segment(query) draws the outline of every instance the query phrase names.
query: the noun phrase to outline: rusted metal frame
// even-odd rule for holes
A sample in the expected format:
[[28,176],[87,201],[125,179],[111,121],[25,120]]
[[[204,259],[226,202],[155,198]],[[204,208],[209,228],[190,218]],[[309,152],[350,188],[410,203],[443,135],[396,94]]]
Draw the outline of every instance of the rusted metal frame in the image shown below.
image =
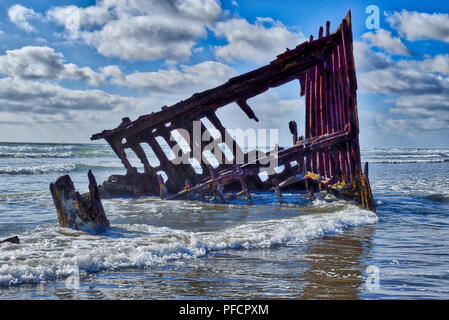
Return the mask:
[[242,109],[249,118],[254,120],[257,122],[259,122],[259,120],[257,116],[256,116],[254,112],[248,104],[247,104],[246,100],[242,100],[244,99],[236,101],[237,105]]
[[276,179],[272,179],[273,191],[278,200],[278,201],[281,206],[284,202],[281,190],[280,189],[278,180],[275,178]]
[[298,79],[300,86],[300,97],[304,96],[305,95],[307,79],[306,81],[306,74],[308,73],[306,73],[301,76],[298,77]]
[[[350,136],[350,132],[341,131],[313,139],[306,140],[306,145],[299,145],[279,152],[278,155],[280,162],[284,163],[292,160],[298,157],[298,154],[306,155],[314,153],[330,146],[345,143]],[[260,165],[258,165],[260,159],[259,159],[241,166],[235,171],[230,171],[227,174],[218,176],[214,179],[210,179],[188,190],[184,190],[168,198],[169,199],[173,199],[193,193],[204,188],[209,184],[218,182],[224,185],[228,184],[238,179],[242,184],[242,177],[258,174],[260,171]],[[243,191],[245,191],[246,182],[243,182],[242,187]],[[245,193],[250,193],[247,189]]]
[[290,132],[292,135],[292,145],[295,145],[298,139],[298,134],[297,125],[296,121],[292,120],[289,123],[289,128]]
[[298,174],[289,177],[283,181],[281,181],[278,185],[279,189],[281,189],[293,184],[304,181],[305,179],[305,175],[303,174]]
[[245,194],[247,203],[251,205],[253,203],[251,195],[246,182],[246,175],[247,175],[245,171],[241,171],[241,173],[238,177],[238,179],[241,185],[242,189],[239,195],[241,194]]
[[332,50],[327,58],[327,62],[326,87],[327,105],[329,109],[329,133],[337,131],[335,114],[336,104],[335,100],[336,100],[335,94],[334,75],[333,66],[334,68],[333,60],[334,56]]
[[128,137],[127,140],[127,145],[128,143],[130,149],[135,153],[141,162],[143,164],[145,173],[149,174],[155,177],[157,176],[156,173],[153,168],[150,164],[144,150],[138,142],[134,140],[130,137]]
[[[337,132],[319,137],[312,138],[306,139],[304,143],[278,152],[276,156],[278,157],[279,164],[281,165],[288,161],[293,161],[299,155],[305,156],[318,151],[321,151],[334,146],[345,143],[351,136],[351,132],[342,130]],[[259,163],[264,162],[268,162],[268,158],[276,155],[270,154],[262,158],[259,158],[249,163],[239,166],[240,169],[244,169],[251,166],[258,166],[260,167]]]
[[[325,128],[325,135],[333,132],[331,128],[332,124],[331,125],[332,120],[330,100],[329,79],[329,56],[327,56],[324,62],[323,83],[324,96],[323,97],[324,102],[325,118],[326,125]],[[332,177],[332,170],[330,162],[330,153],[325,151],[324,155],[325,159],[324,158],[325,163],[326,175],[328,178]]]
[[[314,132],[313,136],[321,136],[321,118],[320,111],[321,101],[320,97],[321,91],[321,81],[320,70],[319,65],[315,65],[315,80],[314,97],[315,101],[314,102],[314,106],[313,110],[315,111],[313,116],[314,116],[313,124],[314,128]],[[320,174],[321,170],[322,170],[320,158],[320,153],[317,152],[314,156],[314,173]]]
[[[317,88],[316,83],[316,78],[317,68],[315,65],[312,69],[311,74],[311,94],[310,115],[309,113],[310,120],[309,124],[310,126],[309,130],[310,134],[309,138],[315,137],[317,136],[316,129],[316,92]],[[317,171],[317,166],[316,155],[314,154],[310,156],[310,171],[315,172]]]
[[[325,61],[321,62],[318,67],[319,73],[319,104],[320,126],[320,134],[322,135],[327,134],[327,113],[324,95],[325,97],[324,80],[325,82],[324,74],[325,66]],[[326,166],[326,158],[327,152],[320,152],[318,155],[320,172],[323,176],[327,176],[328,170]]]
[[[323,116],[322,93],[323,95],[322,88],[322,73],[321,62],[316,67],[316,77],[315,82],[316,80],[315,95],[315,131],[316,129],[315,135],[319,136],[323,136]],[[324,175],[324,168],[323,153],[318,151],[315,155],[316,166],[316,172],[320,174],[320,175]],[[320,26],[318,34],[318,39],[323,39],[323,28],[324,27]]]
[[[288,149],[280,151],[278,154],[279,163],[282,164],[286,162],[294,160],[299,155],[308,155],[315,152],[326,149],[332,146],[345,143],[350,137],[350,132],[341,131],[312,139],[307,139],[305,144],[298,145]],[[228,176],[231,176],[235,174],[240,170],[248,170],[257,169],[258,173],[260,169],[260,165],[258,165],[261,159],[257,159],[250,163],[245,164],[239,167],[238,171],[228,171]],[[225,179],[227,176],[220,176],[216,179]],[[252,174],[251,171],[245,171],[246,175]],[[212,181],[206,181],[209,183]]]
[[[336,82],[337,81],[336,72],[337,68],[336,67],[336,53],[333,48],[330,53],[330,90],[331,88],[330,94],[331,98],[330,100],[331,118],[331,122],[332,132],[335,132],[339,130],[339,103],[338,90]],[[331,170],[333,175],[341,171],[340,153],[336,150],[332,150],[330,154],[331,160]]]
[[[336,73],[337,79],[336,83],[338,95],[338,105],[339,127],[340,130],[344,128],[346,124],[345,110],[346,106],[345,100],[346,94],[344,86],[343,64],[341,50],[341,42],[335,47],[336,55]],[[342,175],[344,181],[349,182],[349,168],[347,162],[347,155],[346,148],[338,148],[340,168]]]
[[[347,67],[346,50],[345,52],[346,45],[344,36],[345,28],[341,28],[342,38],[342,44],[339,48],[341,62],[342,72],[342,81],[341,83],[344,94],[343,97],[343,103],[344,107],[343,109],[344,113],[345,125],[352,125],[351,123],[350,116],[351,112],[350,107],[351,93],[349,85],[348,69]],[[353,172],[353,168],[351,158],[351,152],[352,148],[349,142],[346,145],[345,151],[343,155],[345,160],[346,167],[347,177],[350,182],[354,182],[355,180]]]
[[[208,114],[203,114],[205,115],[195,117],[195,121],[200,121],[201,127],[201,138],[205,132],[210,137],[210,141],[205,141],[208,145],[212,144],[214,153],[210,150],[214,157],[218,162],[219,164],[217,168],[211,168],[216,172],[229,168],[232,162],[227,158],[224,152],[218,144],[224,143],[223,138],[220,131],[221,138],[214,139],[212,135],[209,131],[205,126],[201,120],[203,118],[208,118]],[[201,151],[204,152],[204,149],[201,144]],[[218,130],[212,122],[213,127]],[[220,155],[216,155],[217,152]]]
[[[223,142],[221,138],[215,139],[209,131],[201,120],[203,118],[207,118],[207,115],[203,115],[194,117],[195,121],[200,121],[201,131],[201,139],[200,144],[202,158],[204,156],[203,153],[206,150],[203,147],[203,142],[208,145],[212,144],[213,153],[212,150],[209,150],[217,161],[218,163],[218,167],[214,169],[210,163],[205,163],[215,172],[217,172],[225,169],[229,167],[229,164],[226,164],[231,161],[229,161],[223,151],[218,145]],[[202,138],[205,133],[209,136],[209,141],[202,141]],[[216,152],[220,154],[216,156]]]
[[376,212],[376,210],[373,198],[370,184],[368,176],[369,176],[368,171],[368,162],[366,162],[364,166],[363,179],[365,188],[360,191],[366,191],[366,195],[367,201],[366,199],[367,207],[367,208],[375,212]]
[[334,48],[332,49],[333,65],[333,70],[332,74],[334,91],[335,101],[335,126],[336,124],[335,130],[340,130],[344,127],[343,122],[341,108],[342,110],[341,103],[341,95],[339,83],[339,69],[340,71],[339,64],[338,48]]
[[348,24],[350,21],[350,12],[347,17],[343,20],[341,29],[342,37],[345,73],[346,75],[346,83],[348,94],[347,100],[348,116],[348,122],[353,128],[354,136],[354,140],[348,143],[348,149],[347,151],[348,161],[351,177],[351,181],[356,181],[358,176],[361,175],[360,152],[358,142],[358,134],[359,130],[357,117],[356,94],[357,83],[356,83],[354,62],[352,52],[352,33]]
[[323,51],[327,48],[331,48],[339,38],[340,34],[333,34],[328,37],[314,41],[308,45],[300,47],[300,51],[295,49],[288,52],[294,51],[294,55],[273,61],[268,65],[243,75],[230,79],[227,83],[210,90],[195,94],[190,98],[158,112],[141,116],[137,119],[127,124],[112,130],[105,130],[100,133],[95,134],[90,138],[94,140],[105,138],[111,135],[122,137],[162,123],[166,123],[172,119],[182,115],[190,110],[198,109],[199,108],[205,111],[210,110],[215,110],[238,100],[246,100],[264,92],[270,88],[279,86],[297,78],[308,69],[323,60]]
[[[175,121],[174,119],[200,119],[213,112],[213,118],[221,124],[215,114],[215,110],[235,101],[250,119],[259,120],[246,101],[250,98],[260,94],[269,89],[296,79],[301,83],[300,95],[305,95],[306,107],[306,139],[298,146],[295,138],[291,149],[275,152],[279,159],[278,165],[285,165],[285,170],[277,174],[270,174],[267,182],[275,186],[277,177],[288,175],[301,167],[292,168],[289,161],[306,158],[306,175],[315,175],[324,181],[337,181],[342,172],[345,181],[352,184],[345,184],[347,197],[359,197],[358,201],[364,206],[374,208],[368,177],[361,175],[360,153],[358,135],[359,128],[357,110],[356,91],[357,87],[353,55],[350,12],[335,33],[330,34],[330,23],[326,21],[326,37],[323,37],[323,27],[319,29],[318,40],[310,40],[280,55],[268,65],[243,75],[231,79],[226,83],[216,88],[197,94],[170,107],[162,106],[162,111],[142,116],[132,122],[128,119],[124,119],[118,128],[93,135],[91,139],[106,138],[129,172],[137,171],[130,165],[124,149],[129,148],[134,151],[144,165],[146,172],[151,167],[139,143],[135,142],[134,137],[147,133],[153,145],[149,143],[168,175],[170,181],[178,185],[170,191],[178,192],[183,184],[182,178],[186,176],[180,167],[170,168],[172,164],[156,140],[153,129],[158,128],[157,135],[162,136],[171,147],[178,144],[169,142],[170,131],[166,132],[165,123]],[[268,153],[264,156],[258,156],[254,161],[225,172],[218,179],[225,181],[239,180],[242,186],[242,191],[250,200],[250,195],[246,185],[246,178],[258,177],[257,173],[263,168],[260,160],[274,155]],[[192,152],[199,150],[199,163],[203,165],[202,142],[202,138],[191,145]],[[201,121],[201,138],[207,130]],[[232,152],[237,152],[237,144],[233,139]],[[222,137],[226,137],[226,128],[220,130]],[[209,180],[214,180],[215,174],[212,169]],[[315,183],[311,183],[312,193]],[[322,182],[317,180],[317,184],[321,186]],[[220,150],[221,158],[225,154]],[[121,142],[126,137],[127,143]],[[182,129],[191,125],[183,125]],[[193,166],[188,167],[194,172]]]
[[359,127],[357,111],[357,101],[356,96],[357,84],[356,77],[354,60],[352,52],[353,52],[352,43],[352,35],[350,23],[351,23],[350,14],[349,12],[347,17],[342,21],[342,40],[345,45],[344,50],[346,65],[348,80],[348,85],[350,93],[348,104],[349,112],[349,120],[354,132],[354,140],[351,144],[351,157],[354,161],[351,161],[352,171],[354,180],[362,174],[361,166],[360,151],[358,140]]
[[[315,71],[314,80],[314,102],[312,110],[313,119],[312,126],[312,137],[321,136],[321,130],[320,107],[321,103],[320,98],[320,73],[319,64],[314,67]],[[313,159],[312,166],[314,172],[319,174],[322,169],[320,161],[320,153],[318,152],[313,155]]]
[[[207,159],[203,159],[204,156],[203,153],[205,151],[203,147],[203,142],[206,144],[214,143],[214,148],[217,147],[218,149],[218,143],[215,142],[217,142],[213,137],[204,124],[201,120],[201,118],[206,117],[201,114],[202,115],[197,115],[192,118],[192,125],[194,121],[198,121],[200,125],[200,137],[199,141],[195,141],[200,144],[198,145],[200,150],[201,150],[201,158],[206,161],[206,165],[208,165],[212,166],[208,161]],[[215,171],[222,169],[223,157],[224,155],[220,148],[220,158],[215,157],[215,154],[213,153],[215,159],[216,159],[219,164],[220,165],[216,168],[211,167]],[[209,141],[203,141],[203,136],[204,136],[205,132],[208,137],[209,137]],[[192,139],[194,138],[192,134]],[[193,129],[193,125],[192,126]]]
[[205,194],[211,192],[209,186],[218,183],[224,186],[225,185],[239,180],[239,177],[241,173],[240,171],[233,171],[225,175],[220,175],[214,178],[211,178],[189,189],[186,189],[168,197],[167,199],[170,200],[178,198],[187,196],[191,194],[195,194],[200,193]]
[[[311,112],[312,86],[311,87],[312,82],[311,78],[312,72],[312,70],[310,70],[306,73],[305,82],[305,139],[310,138],[311,134],[311,125],[310,116]],[[310,171],[311,169],[311,159],[310,157],[306,157],[305,162],[306,167],[305,170]]]
[[[301,155],[305,156],[321,151],[331,148],[336,147],[347,142],[351,137],[351,132],[342,130],[337,132],[319,137],[310,138],[305,140],[303,144],[292,147],[278,152],[276,155],[280,164],[283,164],[284,161],[293,161],[297,156]],[[239,167],[243,169],[247,167],[256,165],[259,163],[265,163],[269,162],[268,157],[276,156],[271,154],[268,156],[254,160],[255,161],[243,165]],[[284,157],[289,156],[288,159]]]
[[[342,71],[341,73],[342,77],[341,82],[342,89],[344,93],[343,98],[343,106],[344,121],[345,125],[349,125],[354,126],[350,118],[352,115],[352,110],[350,110],[351,105],[350,101],[351,101],[352,94],[350,86],[349,74],[347,57],[346,52],[346,42],[349,40],[344,36],[346,29],[344,26],[345,19],[343,21],[343,28],[341,29],[342,37],[341,39],[342,43],[339,47],[339,52],[341,63],[341,67]],[[352,148],[349,142],[348,142],[343,156],[345,160],[346,170],[348,176],[347,179],[351,182],[355,182],[354,172],[354,168],[351,159],[351,154]]]
[[328,89],[327,91],[329,98],[328,104],[330,113],[330,133],[337,131],[337,119],[336,115],[337,103],[335,83],[334,64],[334,51],[330,51],[328,58],[328,72],[329,78],[327,83]]
[[[308,71],[298,78],[298,79],[300,86],[300,96],[304,96],[304,105],[305,109],[304,111],[305,115],[307,114],[308,102],[308,96],[306,93],[309,86],[308,81]],[[306,161],[303,156],[300,156],[296,159],[297,163],[297,172],[301,172],[305,170],[306,166]],[[307,116],[305,116],[305,130],[303,138],[306,136],[307,126],[308,128],[307,120]],[[296,140],[299,136],[303,136],[299,133],[298,132],[296,122],[295,121]],[[294,172],[296,171],[290,166],[290,167],[293,173]],[[298,142],[294,140],[294,145]]]

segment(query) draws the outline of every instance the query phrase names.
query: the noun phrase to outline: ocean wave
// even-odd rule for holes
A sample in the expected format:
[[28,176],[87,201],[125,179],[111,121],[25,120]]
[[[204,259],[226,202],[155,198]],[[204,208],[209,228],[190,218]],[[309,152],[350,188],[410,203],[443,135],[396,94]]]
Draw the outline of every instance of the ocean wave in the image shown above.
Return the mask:
[[76,170],[76,166],[71,164],[64,165],[44,165],[38,166],[16,167],[12,166],[8,167],[0,167],[0,174],[16,175],[21,174],[31,175],[36,174],[45,174],[55,172],[70,172]]
[[109,146],[105,145],[47,145],[43,144],[43,145],[38,144],[34,145],[21,144],[15,145],[2,145],[0,142],[0,157],[7,158],[9,157],[14,158],[22,158],[67,157],[92,158],[115,157],[115,154]]
[[448,203],[449,201],[449,194],[443,194],[440,193],[436,194],[431,194],[426,196],[425,198],[427,198],[429,200],[436,202],[444,203]]
[[118,169],[123,170],[123,166],[119,165],[120,164],[114,165],[115,164],[107,165],[88,164],[76,164],[76,169],[79,170],[86,170],[90,169],[93,170],[98,169],[96,170],[107,169],[109,170],[114,169]]
[[17,153],[4,153],[0,152],[0,158],[69,158],[73,157],[73,156],[72,152],[62,152],[58,153],[54,152],[42,153],[21,153],[23,152]]
[[373,154],[369,155],[369,158],[377,159],[375,158],[383,159],[388,158],[386,159],[406,158],[444,158],[449,157],[449,155],[447,154],[436,154],[432,153],[430,154],[393,154],[395,155],[389,154]]
[[73,149],[74,145],[54,145],[56,146],[42,145],[37,144],[35,145],[25,145],[20,144],[16,145],[0,145],[0,151],[13,152],[52,152],[69,151]]
[[447,154],[449,153],[449,149],[443,148],[375,148],[370,147],[366,148],[361,148],[361,151],[366,153],[370,152],[375,153],[383,153],[381,152],[393,154],[396,153],[419,154],[426,153],[443,153]]
[[344,209],[337,212],[303,215],[285,219],[274,219],[263,221],[254,221],[222,230],[203,232],[192,232],[148,225],[116,225],[103,235],[96,236],[52,225],[42,226],[21,235],[21,244],[1,244],[0,257],[0,286],[8,286],[26,283],[37,283],[67,278],[77,272],[86,273],[107,270],[118,270],[122,268],[146,268],[165,263],[172,260],[198,258],[206,255],[210,252],[231,249],[246,249],[246,250],[304,243],[313,238],[342,232],[346,228],[375,223],[379,220],[375,214],[352,205],[345,205]]
[[18,201],[22,201],[25,199],[29,200],[27,201],[33,200],[42,199],[49,195],[48,190],[43,190],[45,191],[29,192],[8,193],[0,193],[0,200],[7,201],[11,201],[11,200],[15,201],[20,200]]

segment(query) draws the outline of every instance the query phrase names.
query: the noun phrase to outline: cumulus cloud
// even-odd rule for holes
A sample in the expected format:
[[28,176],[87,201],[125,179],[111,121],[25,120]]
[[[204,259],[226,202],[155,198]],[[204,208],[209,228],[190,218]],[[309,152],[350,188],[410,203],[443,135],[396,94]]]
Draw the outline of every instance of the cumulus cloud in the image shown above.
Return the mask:
[[83,8],[72,6],[52,8],[47,14],[48,19],[64,26],[69,38],[78,39],[95,48],[104,56],[113,57],[129,60],[154,60],[158,59],[181,60],[189,58],[198,38],[206,35],[206,28],[220,16],[221,8],[217,0],[172,0],[168,1],[144,0],[125,1],[121,0],[100,1],[94,6]]
[[387,52],[394,55],[398,55],[409,56],[410,52],[408,48],[404,45],[400,39],[392,36],[390,31],[383,29],[379,29],[374,32],[368,32],[363,35],[362,34],[362,38],[368,40],[373,46],[384,49]]
[[23,112],[31,112],[41,114],[45,114],[64,113],[70,110],[110,110],[115,108],[124,102],[123,98],[118,96],[112,95],[99,90],[73,90],[64,88],[58,85],[36,81],[8,77],[0,79],[0,111]]
[[432,39],[433,40],[438,40],[446,42],[449,42],[449,14],[439,13],[432,13],[432,14],[414,11],[408,11],[404,9],[400,12],[386,13],[386,18],[391,27],[397,30],[401,36],[405,36],[407,40],[411,41]]
[[103,74],[110,77],[112,83],[119,85],[124,86],[157,92],[182,92],[195,90],[202,91],[221,84],[231,77],[236,75],[236,71],[227,65],[219,62],[207,61],[192,66],[180,65],[179,69],[175,68],[167,70],[161,70],[154,72],[136,72],[126,75],[122,72],[118,66],[107,66],[102,69]]
[[421,70],[425,70],[446,75],[449,75],[449,54],[442,54],[431,57],[427,56],[419,65],[421,68]]
[[33,9],[27,8],[21,5],[17,4],[15,4],[9,8],[8,13],[9,20],[20,28],[28,32],[30,32],[35,31],[34,27],[29,23],[30,20],[38,18],[41,18],[41,15],[35,12]]
[[449,55],[437,55],[433,57],[428,56],[422,60],[401,60],[393,63],[387,68],[365,72],[359,75],[359,87],[361,92],[380,94],[388,96],[386,102],[392,106],[389,110],[390,115],[400,117],[386,119],[381,123],[384,130],[395,131],[437,130],[449,128],[449,82]]
[[380,70],[373,70],[363,74],[360,78],[361,90],[365,92],[387,94],[405,94],[416,95],[428,93],[443,93],[449,90],[449,78],[443,75],[449,75],[449,55],[438,55],[434,57],[428,57],[423,60],[402,60],[392,64],[390,67]]
[[217,23],[213,28],[213,31],[217,37],[224,37],[229,44],[215,47],[215,53],[217,57],[226,61],[244,60],[245,61],[254,61],[260,63],[264,63],[274,58],[278,54],[283,52],[287,48],[291,48],[295,47],[306,40],[302,33],[295,33],[290,31],[280,22],[276,22],[269,18],[257,18],[255,24],[250,24],[247,20],[235,18]]
[[62,79],[62,78],[87,81],[89,84],[98,86],[104,82],[104,75],[98,73],[87,67],[82,68],[72,63],[64,64],[63,54],[55,52],[54,49],[46,46],[42,47],[34,46],[26,46],[19,49],[11,50],[7,50],[5,55],[0,56],[0,74],[7,75],[24,79]]

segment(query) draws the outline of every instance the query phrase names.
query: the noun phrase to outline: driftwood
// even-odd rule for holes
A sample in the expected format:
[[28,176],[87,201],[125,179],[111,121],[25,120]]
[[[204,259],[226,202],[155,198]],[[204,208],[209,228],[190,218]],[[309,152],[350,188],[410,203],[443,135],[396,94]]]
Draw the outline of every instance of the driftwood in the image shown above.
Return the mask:
[[56,209],[60,227],[67,227],[79,230],[93,231],[97,233],[105,231],[110,225],[103,208],[100,196],[95,178],[90,169],[88,173],[89,183],[89,192],[81,195],[75,190],[74,185],[69,175],[65,175],[58,178],[55,183],[50,183],[50,189]]
[[18,236],[15,236],[8,238],[4,240],[1,240],[0,243],[4,243],[8,242],[16,244],[20,244],[20,238],[19,240]]

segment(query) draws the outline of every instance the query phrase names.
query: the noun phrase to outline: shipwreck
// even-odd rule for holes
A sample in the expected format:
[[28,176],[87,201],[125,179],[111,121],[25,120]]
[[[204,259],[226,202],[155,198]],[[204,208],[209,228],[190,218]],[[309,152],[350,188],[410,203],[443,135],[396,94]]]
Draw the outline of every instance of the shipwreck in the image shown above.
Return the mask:
[[[313,198],[314,192],[328,192],[339,198],[358,203],[361,207],[376,212],[368,177],[368,163],[362,169],[359,141],[359,127],[357,107],[357,85],[353,51],[351,16],[350,10],[335,32],[330,33],[330,21],[326,22],[325,30],[320,26],[317,39],[311,38],[293,49],[288,49],[267,65],[255,70],[230,79],[222,85],[192,96],[169,107],[163,106],[160,111],[141,116],[133,121],[125,117],[117,128],[92,135],[91,140],[105,139],[126,168],[126,175],[112,175],[94,191],[104,197],[129,196],[159,196],[165,199],[203,199],[212,198],[223,202],[241,196],[246,197],[247,203],[252,204],[251,192],[273,191],[282,203],[282,191],[308,193]],[[292,135],[292,147],[280,148],[266,152],[258,150],[255,158],[245,153],[236,141],[231,138],[216,113],[217,109],[236,103],[252,121],[259,121],[255,111],[248,105],[247,100],[261,94],[269,89],[283,85],[292,81],[298,81],[300,85],[299,95],[305,98],[305,136],[299,135],[294,112],[291,121],[287,124]],[[219,163],[215,168],[201,159],[204,147],[215,141],[210,133],[210,141],[184,139],[189,143],[190,152],[181,155],[182,158],[196,159],[201,166],[203,172],[197,173],[191,163],[175,163],[168,158],[157,138],[161,137],[173,151],[184,153],[173,134],[175,130],[193,135],[195,121],[199,121],[202,136],[208,130],[201,119],[207,119],[222,136],[216,143],[225,141],[228,148],[232,151],[233,159],[224,161],[225,152],[213,152]],[[143,165],[144,173],[132,166],[127,156],[128,151],[134,152]],[[142,144],[149,146],[159,160],[159,166],[151,166]],[[267,160],[275,159],[283,171],[276,172],[267,168]],[[259,175],[265,170],[269,178],[263,182]],[[53,187],[54,200],[58,203],[57,193]],[[165,181],[161,176],[161,171],[167,176]],[[242,164],[237,159],[244,159]]]

